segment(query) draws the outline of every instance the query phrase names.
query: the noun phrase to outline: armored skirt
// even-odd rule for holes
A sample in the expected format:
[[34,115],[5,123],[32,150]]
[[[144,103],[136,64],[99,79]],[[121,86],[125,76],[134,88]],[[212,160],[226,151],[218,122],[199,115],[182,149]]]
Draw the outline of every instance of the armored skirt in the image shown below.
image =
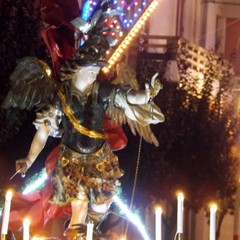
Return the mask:
[[95,204],[102,204],[116,194],[116,189],[119,185],[118,179],[123,175],[123,171],[119,169],[118,158],[111,150],[109,145],[106,141],[102,148],[95,153],[89,154],[82,154],[74,151],[63,144],[61,145],[57,164],[52,176],[52,182],[53,194],[50,200],[51,203],[57,205],[64,205],[69,204],[72,200],[77,199],[84,201],[89,201]]

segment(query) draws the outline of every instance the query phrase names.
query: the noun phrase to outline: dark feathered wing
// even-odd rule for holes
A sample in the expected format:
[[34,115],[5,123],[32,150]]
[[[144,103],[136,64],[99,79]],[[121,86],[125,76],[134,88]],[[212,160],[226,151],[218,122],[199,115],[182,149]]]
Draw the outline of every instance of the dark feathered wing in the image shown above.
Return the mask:
[[25,57],[18,61],[17,65],[14,71],[10,77],[10,89],[8,94],[5,99],[3,104],[3,108],[7,109],[12,108],[17,108],[30,110],[34,107],[38,107],[49,103],[53,97],[57,87],[56,83],[53,79],[51,75],[51,70],[48,65],[44,62],[36,58],[32,57]]

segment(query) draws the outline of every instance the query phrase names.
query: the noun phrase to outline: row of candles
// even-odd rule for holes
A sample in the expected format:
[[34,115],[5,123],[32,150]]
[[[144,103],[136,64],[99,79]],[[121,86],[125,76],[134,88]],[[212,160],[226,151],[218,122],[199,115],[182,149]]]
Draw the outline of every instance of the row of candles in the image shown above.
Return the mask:
[[[176,236],[183,234],[183,228],[184,204],[184,194],[181,192],[180,191],[177,195],[177,227]],[[210,223],[209,240],[216,240],[216,220],[217,206],[214,202],[210,207]],[[161,207],[157,207],[155,211],[155,240],[162,240],[162,209]]]
[[[10,212],[12,195],[12,191],[7,191],[5,198],[5,202],[2,221],[1,240],[5,240],[6,236],[8,232],[8,228]],[[183,234],[183,227],[184,205],[184,194],[180,191],[177,196],[177,229],[176,234]],[[155,213],[155,240],[162,240],[162,207],[157,207]],[[212,204],[210,208],[210,231],[209,240],[215,240],[216,238],[216,218],[217,206],[216,204]],[[30,221],[27,217],[23,221],[23,240],[29,240],[30,238]],[[88,223],[87,226],[87,231],[86,240],[92,240],[93,234],[93,227],[94,227],[93,223]]]
[[[1,236],[1,240],[5,240],[8,232],[9,219],[10,215],[11,203],[13,193],[10,190],[6,192],[5,199],[4,209],[3,213],[2,222]],[[30,238],[30,224],[30,219],[26,217],[26,218],[23,219],[23,240],[29,240]],[[87,227],[86,240],[92,240],[93,238],[93,230],[94,224],[91,222],[90,221],[87,225]],[[39,240],[43,238],[37,237],[33,237],[31,239],[35,240]]]

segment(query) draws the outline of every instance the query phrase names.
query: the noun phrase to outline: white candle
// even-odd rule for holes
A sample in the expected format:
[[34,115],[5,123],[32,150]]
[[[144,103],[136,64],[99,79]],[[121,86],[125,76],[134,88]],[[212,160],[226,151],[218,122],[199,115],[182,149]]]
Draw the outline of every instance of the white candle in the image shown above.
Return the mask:
[[93,238],[93,230],[94,224],[91,222],[90,221],[87,225],[87,231],[86,240],[92,240]]
[[30,239],[29,235],[30,237],[29,231],[30,233],[30,220],[27,218],[25,218],[23,222],[23,240],[28,240]]
[[181,233],[182,235],[183,231],[183,210],[184,206],[183,205],[184,201],[184,197],[183,193],[179,192],[181,193],[178,193],[177,200],[178,198],[177,213],[177,233]]
[[216,238],[216,218],[217,206],[216,204],[212,204],[210,208],[210,238],[208,239],[213,240],[217,239]]
[[155,240],[162,240],[162,208],[160,207],[158,207],[155,212],[155,219],[156,217],[155,222]]
[[12,195],[12,191],[7,191],[6,195],[5,196],[5,200],[3,216],[2,225],[2,229],[1,233],[2,235],[6,235],[8,233],[8,229],[9,219],[11,203]]

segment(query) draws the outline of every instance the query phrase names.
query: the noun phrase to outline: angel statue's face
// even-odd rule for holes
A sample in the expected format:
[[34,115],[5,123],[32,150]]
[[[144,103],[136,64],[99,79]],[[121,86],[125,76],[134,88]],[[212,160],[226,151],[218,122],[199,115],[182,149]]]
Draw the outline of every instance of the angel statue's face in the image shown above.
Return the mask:
[[82,67],[79,71],[77,75],[77,80],[79,81],[83,81],[87,83],[87,84],[91,84],[95,81],[98,74],[100,70],[100,67],[98,66],[85,66],[87,67]]

